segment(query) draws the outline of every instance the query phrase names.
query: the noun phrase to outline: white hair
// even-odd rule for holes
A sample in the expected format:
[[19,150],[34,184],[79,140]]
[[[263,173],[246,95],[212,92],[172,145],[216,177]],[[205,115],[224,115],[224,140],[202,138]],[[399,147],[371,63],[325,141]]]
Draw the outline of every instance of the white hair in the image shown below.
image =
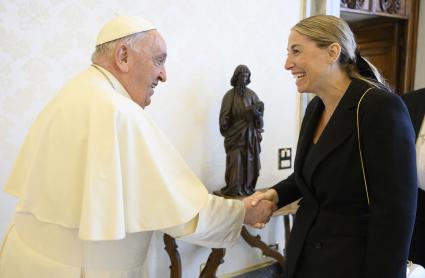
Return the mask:
[[125,37],[108,42],[96,46],[95,50],[92,55],[91,58],[92,62],[94,62],[100,58],[112,58],[114,54],[115,49],[118,44],[125,44],[131,48],[131,49],[136,50],[136,46],[145,36],[147,31],[143,31],[145,32],[141,32],[129,35]]

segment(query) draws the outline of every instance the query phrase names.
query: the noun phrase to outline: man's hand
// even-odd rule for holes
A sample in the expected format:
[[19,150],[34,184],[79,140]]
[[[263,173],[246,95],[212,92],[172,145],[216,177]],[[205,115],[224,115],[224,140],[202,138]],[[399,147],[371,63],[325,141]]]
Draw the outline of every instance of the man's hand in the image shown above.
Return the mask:
[[[245,216],[244,223],[252,226],[256,228],[263,228],[270,218],[276,208],[275,204],[268,200],[258,200],[256,193],[244,199],[243,200],[245,207]],[[255,206],[252,205],[255,203]]]

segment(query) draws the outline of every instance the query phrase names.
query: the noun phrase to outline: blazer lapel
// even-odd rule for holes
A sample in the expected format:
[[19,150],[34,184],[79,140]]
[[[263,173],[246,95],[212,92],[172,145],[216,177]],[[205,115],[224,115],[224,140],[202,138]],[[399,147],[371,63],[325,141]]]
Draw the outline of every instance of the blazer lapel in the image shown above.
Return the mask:
[[305,157],[305,156],[312,141],[315,129],[317,125],[324,107],[322,101],[317,97],[312,100],[311,107],[309,107],[309,111],[306,111],[303,121],[303,124],[301,128],[298,142],[297,147],[297,151],[294,164],[294,171],[300,173]]
[[[316,145],[312,151],[309,161],[306,161],[306,172],[307,174],[305,178],[308,184],[311,184],[310,180],[315,170],[328,155],[339,146],[355,131],[356,123],[356,108],[359,100],[364,91],[371,86],[366,83],[357,79],[353,79],[333,114],[327,125],[323,131]],[[314,131],[316,126],[312,128]]]

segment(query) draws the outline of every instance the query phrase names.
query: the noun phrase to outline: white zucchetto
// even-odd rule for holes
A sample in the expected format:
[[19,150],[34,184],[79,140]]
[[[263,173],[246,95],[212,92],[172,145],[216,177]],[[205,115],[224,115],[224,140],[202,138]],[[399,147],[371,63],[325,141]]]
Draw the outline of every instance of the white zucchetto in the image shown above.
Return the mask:
[[116,16],[116,17],[107,22],[102,28],[99,33],[96,40],[96,46],[112,41],[134,34],[150,30],[156,29],[156,27],[150,22],[144,19],[134,16]]

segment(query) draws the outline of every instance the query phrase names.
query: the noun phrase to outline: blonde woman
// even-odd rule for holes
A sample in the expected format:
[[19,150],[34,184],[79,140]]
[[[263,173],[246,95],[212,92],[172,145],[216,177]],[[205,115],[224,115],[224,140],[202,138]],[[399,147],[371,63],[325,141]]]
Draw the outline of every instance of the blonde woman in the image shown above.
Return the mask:
[[[287,278],[361,278],[365,277],[400,278],[406,276],[406,266],[416,207],[417,179],[415,153],[415,136],[406,107],[398,96],[390,92],[373,66],[360,55],[352,32],[346,22],[336,17],[322,15],[307,18],[296,24],[289,35],[285,68],[294,75],[298,93],[311,92],[317,96],[309,103],[301,126],[293,174],[264,193],[256,193],[258,199],[271,199],[281,207],[300,198],[299,206],[287,248]],[[360,136],[358,141],[356,108],[361,98],[358,124]],[[364,179],[359,149],[359,140],[365,173]]]

